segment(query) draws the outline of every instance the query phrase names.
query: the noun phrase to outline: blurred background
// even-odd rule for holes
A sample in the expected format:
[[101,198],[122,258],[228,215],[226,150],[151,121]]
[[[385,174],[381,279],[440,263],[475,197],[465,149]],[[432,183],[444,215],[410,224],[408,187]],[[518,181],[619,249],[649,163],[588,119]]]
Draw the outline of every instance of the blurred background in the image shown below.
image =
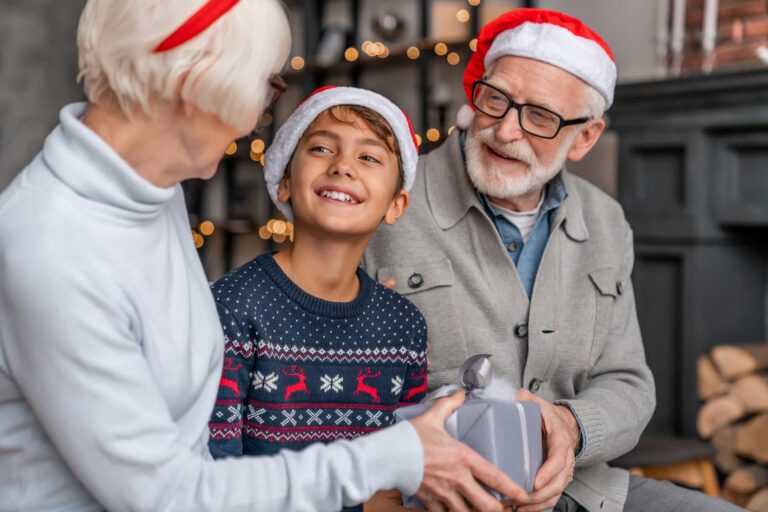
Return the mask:
[[[569,168],[620,201],[635,232],[636,262],[633,278],[647,355],[657,380],[659,406],[647,433],[674,439],[711,438],[718,470],[722,478],[746,467],[765,470],[750,488],[725,486],[732,500],[744,503],[768,483],[768,392],[766,334],[768,330],[768,6],[767,0],[287,0],[295,44],[284,76],[290,87],[270,115],[271,122],[258,139],[233,141],[215,179],[185,183],[193,235],[211,281],[264,251],[290,242],[265,232],[264,225],[276,215],[267,197],[262,176],[263,155],[276,128],[308,93],[320,85],[359,85],[387,95],[409,114],[420,137],[422,154],[438,146],[453,129],[457,110],[465,101],[460,79],[481,25],[514,7],[554,8],[580,18],[602,35],[614,50],[620,78],[614,107],[608,112],[609,130],[588,157]],[[86,0],[0,0],[0,189],[5,187],[42,146],[45,135],[55,126],[61,106],[84,98],[77,82],[76,25]],[[758,449],[738,447],[737,431],[758,420]],[[729,367],[721,348],[740,345],[738,355],[748,361],[747,370]],[[736,391],[747,376],[755,382],[746,395],[765,393],[763,402],[746,404]]]

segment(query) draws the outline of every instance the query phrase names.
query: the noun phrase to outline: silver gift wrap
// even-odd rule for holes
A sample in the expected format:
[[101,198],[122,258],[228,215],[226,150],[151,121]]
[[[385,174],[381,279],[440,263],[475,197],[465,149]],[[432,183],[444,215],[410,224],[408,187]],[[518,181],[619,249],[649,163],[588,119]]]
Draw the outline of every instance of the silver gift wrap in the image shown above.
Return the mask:
[[[483,387],[477,387],[477,378],[468,367],[482,365],[480,382],[484,388],[493,379],[486,354],[469,358],[460,371],[459,380],[462,386],[449,386],[436,390],[420,404],[395,410],[395,421],[409,420],[425,412],[435,400],[462,388],[468,391],[467,400],[446,422],[446,429],[451,436],[469,446],[503,471],[513,480],[529,492],[533,490],[535,476],[542,463],[542,436],[539,404],[533,402],[505,401],[483,398]],[[415,497],[404,497],[404,506],[414,508],[425,508]],[[487,489],[499,499],[504,498],[494,491]]]

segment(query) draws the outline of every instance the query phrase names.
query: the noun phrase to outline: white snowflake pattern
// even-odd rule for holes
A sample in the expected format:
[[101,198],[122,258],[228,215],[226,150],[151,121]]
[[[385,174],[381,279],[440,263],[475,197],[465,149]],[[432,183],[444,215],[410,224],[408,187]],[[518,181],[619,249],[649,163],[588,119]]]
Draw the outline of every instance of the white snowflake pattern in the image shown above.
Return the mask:
[[327,392],[331,391],[336,392],[343,390],[343,377],[336,375],[332,377],[326,374],[321,377],[321,389],[323,392]]
[[400,395],[402,391],[403,384],[403,380],[401,376],[396,376],[391,379],[392,387],[391,391],[393,395]]
[[372,424],[378,427],[382,425],[381,421],[382,411],[376,411],[375,413],[371,411],[365,411],[368,418],[366,422],[366,426],[371,426]]
[[232,406],[229,406],[227,410],[231,413],[227,420],[228,423],[241,422],[242,414],[240,408],[240,404]]
[[270,393],[276,389],[277,389],[277,382],[279,377],[274,371],[265,376],[262,372],[258,371],[254,375],[252,384],[255,389],[263,389]]
[[249,404],[248,407],[248,412],[247,419],[259,423],[264,423],[263,416],[266,412],[266,409],[262,408],[257,409],[253,406]]

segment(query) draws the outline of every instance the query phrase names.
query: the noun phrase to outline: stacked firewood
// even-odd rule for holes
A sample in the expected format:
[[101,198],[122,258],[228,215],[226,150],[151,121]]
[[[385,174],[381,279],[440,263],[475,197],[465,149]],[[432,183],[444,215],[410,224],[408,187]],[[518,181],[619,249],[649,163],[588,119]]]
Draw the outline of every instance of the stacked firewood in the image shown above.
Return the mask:
[[715,463],[720,472],[727,476],[723,486],[723,498],[752,511],[768,512],[768,343],[738,346],[724,345],[715,347],[710,354],[701,356],[698,360],[698,392],[703,404],[700,409],[697,420],[697,429],[700,436],[708,441],[717,449]]

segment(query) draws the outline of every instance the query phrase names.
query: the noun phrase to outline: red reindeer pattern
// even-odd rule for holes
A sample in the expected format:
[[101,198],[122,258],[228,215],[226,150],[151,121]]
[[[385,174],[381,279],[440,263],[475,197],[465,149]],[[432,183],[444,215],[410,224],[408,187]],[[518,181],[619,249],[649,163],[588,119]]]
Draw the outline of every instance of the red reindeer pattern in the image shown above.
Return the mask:
[[283,370],[283,373],[288,376],[294,376],[299,378],[297,382],[286,387],[284,400],[288,400],[296,392],[302,391],[309,395],[309,390],[306,383],[306,372],[304,368],[301,368],[296,365],[291,365],[291,371]]
[[403,400],[407,401],[418,395],[423,392],[427,392],[427,370],[422,368],[418,373],[414,372],[411,373],[411,376],[416,379],[423,379],[422,384],[416,387],[411,388],[404,398]]
[[[229,389],[239,396],[240,393],[238,383],[236,380],[228,379],[222,375],[220,382],[220,387],[225,387]],[[225,357],[225,363],[223,369],[225,371],[237,371],[242,368],[242,364],[238,362],[237,366],[233,366],[232,359],[231,357]]]
[[380,399],[377,388],[369,385],[365,384],[365,380],[369,378],[374,378],[380,376],[381,372],[372,373],[371,368],[365,368],[365,370],[359,370],[357,378],[357,386],[353,394],[353,396],[357,397],[359,393],[365,393],[372,397],[374,403],[380,402]]

